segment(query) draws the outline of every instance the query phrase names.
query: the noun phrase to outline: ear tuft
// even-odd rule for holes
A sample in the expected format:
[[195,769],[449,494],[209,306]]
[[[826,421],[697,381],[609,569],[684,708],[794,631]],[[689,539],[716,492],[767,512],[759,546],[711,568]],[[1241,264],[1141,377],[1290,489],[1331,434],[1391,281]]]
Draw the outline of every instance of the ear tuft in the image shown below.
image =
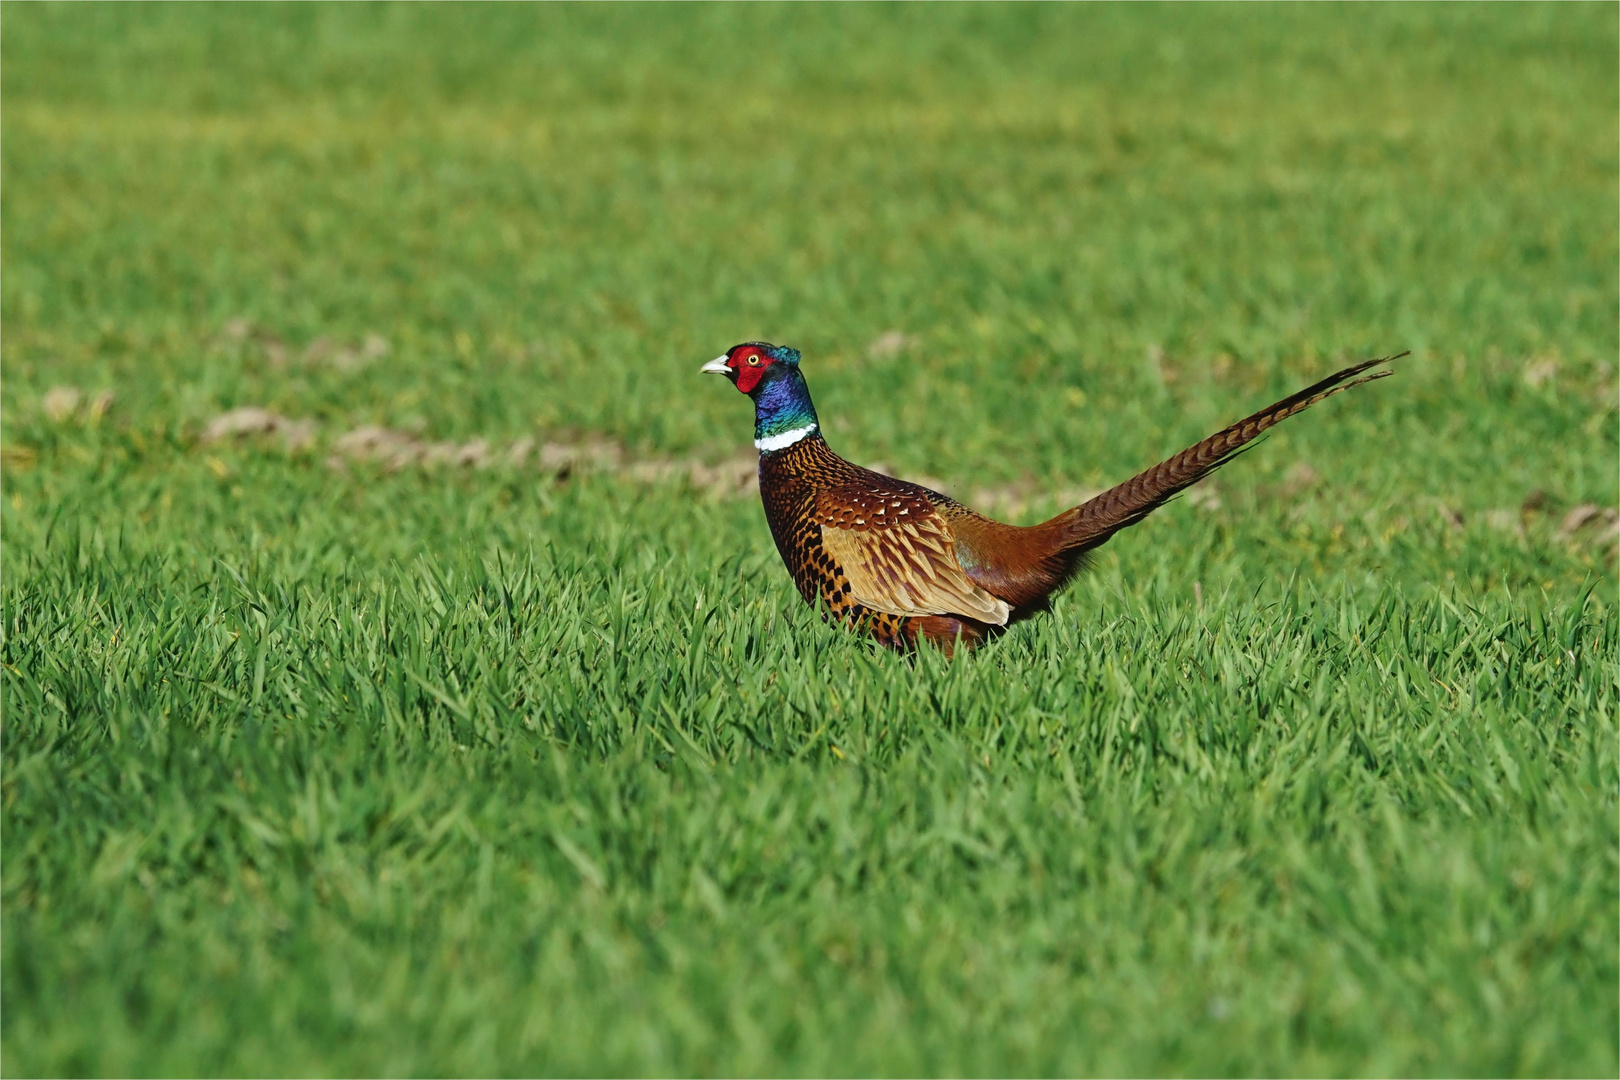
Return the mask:
[[800,350],[785,346],[779,348],[780,359],[785,363],[796,366],[800,363],[801,355]]

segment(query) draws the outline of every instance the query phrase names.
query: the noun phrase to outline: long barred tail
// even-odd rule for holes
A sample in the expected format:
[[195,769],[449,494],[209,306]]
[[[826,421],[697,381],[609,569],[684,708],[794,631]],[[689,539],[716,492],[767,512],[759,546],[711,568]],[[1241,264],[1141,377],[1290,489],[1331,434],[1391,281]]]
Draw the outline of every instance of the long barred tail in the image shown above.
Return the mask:
[[1137,523],[1154,510],[1231,459],[1242,448],[1271,427],[1333,395],[1392,374],[1388,369],[1356,378],[1370,368],[1408,356],[1405,352],[1396,355],[1364,361],[1334,374],[1238,422],[1052,520],[1047,526],[1059,529],[1062,548],[1071,553],[1082,553],[1103,543],[1116,532]]

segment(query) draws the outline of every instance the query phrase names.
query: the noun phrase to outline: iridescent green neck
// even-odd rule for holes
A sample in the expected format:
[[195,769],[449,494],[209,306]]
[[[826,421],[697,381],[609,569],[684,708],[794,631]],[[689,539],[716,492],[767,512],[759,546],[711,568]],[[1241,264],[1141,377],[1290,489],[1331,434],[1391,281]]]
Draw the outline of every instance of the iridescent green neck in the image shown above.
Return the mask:
[[763,382],[752,395],[756,406],[755,444],[762,452],[771,452],[782,449],[818,429],[817,415],[804,378],[796,366],[790,366]]

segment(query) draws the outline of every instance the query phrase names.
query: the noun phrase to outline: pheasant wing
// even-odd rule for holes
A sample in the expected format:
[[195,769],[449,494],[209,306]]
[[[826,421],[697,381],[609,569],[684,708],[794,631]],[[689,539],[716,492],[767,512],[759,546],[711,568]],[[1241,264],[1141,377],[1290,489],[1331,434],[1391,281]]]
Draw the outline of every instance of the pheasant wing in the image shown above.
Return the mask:
[[848,580],[853,600],[872,610],[900,616],[959,615],[993,625],[1005,625],[1011,612],[1008,604],[969,580],[956,556],[955,541],[947,522],[923,494],[859,482],[824,490],[817,495],[816,514],[824,547]]

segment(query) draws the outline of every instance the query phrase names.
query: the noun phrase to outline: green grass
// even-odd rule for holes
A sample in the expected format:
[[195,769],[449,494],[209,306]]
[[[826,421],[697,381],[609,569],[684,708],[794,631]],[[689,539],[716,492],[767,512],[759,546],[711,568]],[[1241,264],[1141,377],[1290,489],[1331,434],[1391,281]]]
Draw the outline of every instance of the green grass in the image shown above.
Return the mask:
[[[1594,1074],[1620,1069],[1616,549],[1599,526],[1560,531],[1570,507],[1616,504],[1620,15],[1610,6],[894,7],[5,6],[0,44],[3,482],[0,1068],[7,1074]],[[1398,375],[1292,422],[1218,478],[1219,504],[1182,500],[1116,540],[1055,610],[970,657],[892,656],[818,620],[791,592],[755,502],[613,470],[328,467],[339,434],[372,423],[443,441],[613,440],[635,459],[718,460],[747,448],[747,404],[696,366],[753,336],[797,345],[835,448],[958,491],[1016,492],[1032,521],[1066,489],[1107,485],[1352,357],[1412,348]],[[199,439],[212,416],[252,404],[317,424],[312,448]],[[372,333],[391,347],[367,366],[302,361],[315,339],[351,345]],[[82,391],[78,410],[45,410],[53,386]],[[885,356],[867,344],[898,329],[910,344]]]

